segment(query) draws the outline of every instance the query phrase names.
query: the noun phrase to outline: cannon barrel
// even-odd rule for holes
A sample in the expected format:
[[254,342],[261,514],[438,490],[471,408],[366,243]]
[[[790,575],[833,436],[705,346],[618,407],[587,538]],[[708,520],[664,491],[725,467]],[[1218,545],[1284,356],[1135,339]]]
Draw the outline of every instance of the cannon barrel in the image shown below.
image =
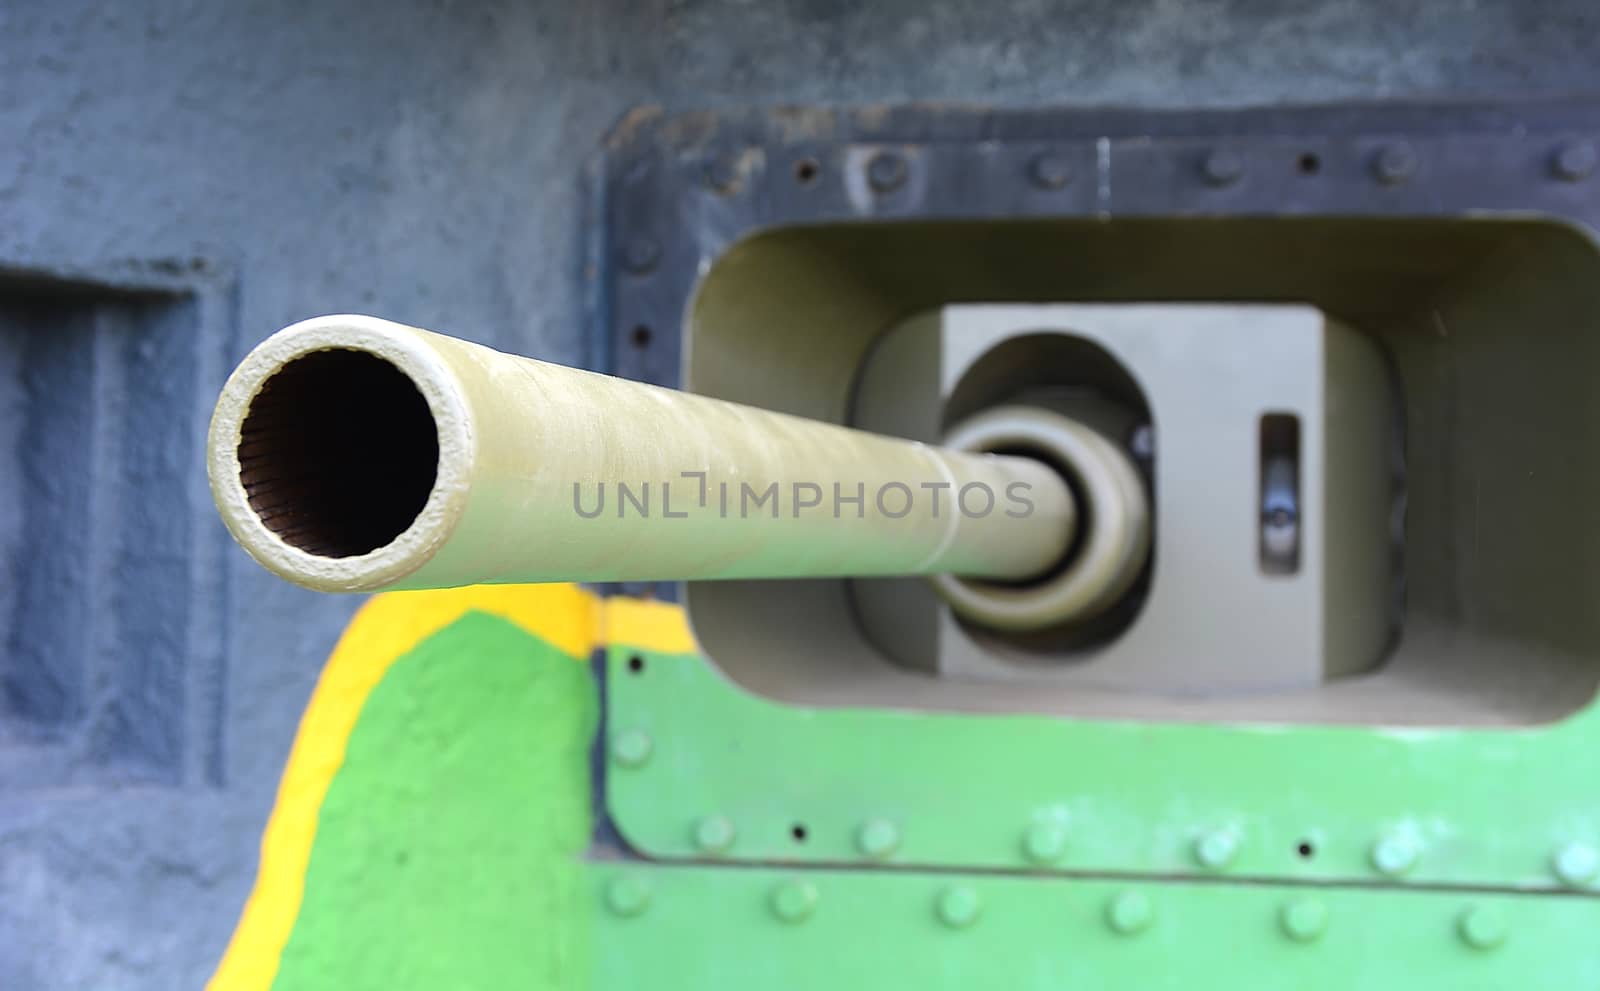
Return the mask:
[[920,575],[948,575],[1012,583],[1048,573],[1072,548],[1078,521],[1073,489],[1056,470],[1033,458],[956,451],[537,361],[369,316],[327,316],[289,326],[255,348],[226,382],[211,423],[207,464],[216,504],[232,535],[260,564],[292,582],[323,591],[432,588],[480,583]]

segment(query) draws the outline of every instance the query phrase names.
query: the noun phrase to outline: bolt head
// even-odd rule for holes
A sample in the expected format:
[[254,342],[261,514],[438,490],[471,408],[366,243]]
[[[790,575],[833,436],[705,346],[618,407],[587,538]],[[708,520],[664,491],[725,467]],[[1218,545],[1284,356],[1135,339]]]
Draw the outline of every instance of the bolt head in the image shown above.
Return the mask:
[[1071,180],[1073,171],[1069,160],[1062,154],[1051,152],[1042,152],[1033,158],[1029,166],[1029,177],[1036,187],[1046,190],[1053,190],[1062,188]]
[[653,744],[651,738],[641,730],[629,730],[620,733],[613,737],[611,745],[611,755],[614,762],[623,767],[636,768],[645,764],[649,759],[653,751]]
[[1147,929],[1154,920],[1154,906],[1144,893],[1136,891],[1124,891],[1113,897],[1108,903],[1106,909],[1106,921],[1112,930],[1121,935],[1134,935]]
[[708,853],[723,853],[731,847],[736,835],[736,829],[732,821],[724,815],[711,815],[701,819],[696,825],[694,835],[696,846],[701,850]]
[[660,255],[660,247],[653,239],[637,237],[628,240],[624,245],[622,255],[622,263],[627,270],[636,274],[641,274],[652,270],[658,262]]
[[640,915],[648,908],[651,898],[651,890],[647,883],[637,877],[630,875],[622,875],[612,879],[607,886],[605,892],[605,902],[607,907],[613,914],[624,917],[634,917]]
[[1228,866],[1236,856],[1239,843],[1236,834],[1229,830],[1215,830],[1201,836],[1196,842],[1194,852],[1196,858],[1201,865],[1212,870],[1219,870]]
[[819,892],[810,882],[795,880],[782,883],[773,889],[770,899],[770,907],[775,916],[785,922],[793,924],[804,921],[812,915],[819,899]]
[[1038,864],[1052,863],[1061,859],[1065,852],[1067,840],[1067,833],[1065,827],[1056,822],[1040,822],[1032,825],[1025,834],[1023,840],[1023,851],[1028,860]]
[[943,890],[936,903],[936,913],[941,922],[951,928],[966,928],[976,921],[981,912],[981,900],[975,889],[965,885],[955,885]]
[[1552,866],[1557,877],[1564,883],[1573,887],[1583,887],[1593,881],[1600,872],[1600,853],[1595,847],[1582,843],[1570,843],[1558,850],[1552,860]]
[[1495,948],[1505,940],[1507,933],[1507,925],[1503,917],[1497,910],[1487,907],[1477,907],[1466,910],[1458,919],[1457,928],[1460,938],[1469,946],[1478,950],[1489,950]]
[[1325,930],[1328,922],[1328,911],[1326,905],[1319,899],[1307,897],[1293,900],[1284,905],[1280,911],[1280,924],[1283,931],[1288,937],[1298,942],[1310,942],[1319,938]]
[[1382,184],[1391,185],[1402,183],[1412,177],[1416,170],[1416,156],[1407,144],[1396,143],[1385,146],[1379,150],[1373,161],[1373,173]]
[[891,192],[904,184],[908,174],[908,166],[904,157],[896,152],[881,151],[871,157],[867,165],[867,179],[872,189],[880,193]]
[[898,830],[894,824],[884,819],[870,819],[859,828],[856,838],[859,851],[866,856],[876,859],[883,859],[892,854],[898,846],[900,838]]
[[1558,147],[1552,161],[1552,168],[1557,177],[1570,182],[1582,181],[1593,173],[1600,162],[1600,156],[1593,143],[1586,141],[1568,141]]
[[1370,859],[1374,869],[1389,877],[1397,877],[1406,873],[1414,866],[1420,854],[1419,844],[1412,837],[1401,834],[1393,834],[1380,837],[1371,850]]
[[1239,180],[1244,172],[1244,163],[1237,154],[1224,150],[1216,150],[1207,154],[1202,162],[1202,173],[1206,181],[1213,186],[1228,186]]

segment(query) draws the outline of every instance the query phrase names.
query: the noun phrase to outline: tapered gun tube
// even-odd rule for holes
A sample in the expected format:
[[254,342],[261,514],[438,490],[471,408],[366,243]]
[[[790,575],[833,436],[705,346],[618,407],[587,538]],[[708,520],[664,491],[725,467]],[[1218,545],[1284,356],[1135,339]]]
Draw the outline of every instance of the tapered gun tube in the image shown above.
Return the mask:
[[207,471],[222,518],[238,542],[264,567],[297,584],[324,591],[435,588],[479,583],[817,577],[951,574],[976,579],[1023,580],[1047,572],[1067,555],[1077,525],[1073,491],[1051,468],[1030,458],[958,452],[518,357],[434,333],[365,316],[329,316],[298,323],[275,334],[250,353],[226,383],[211,423]]

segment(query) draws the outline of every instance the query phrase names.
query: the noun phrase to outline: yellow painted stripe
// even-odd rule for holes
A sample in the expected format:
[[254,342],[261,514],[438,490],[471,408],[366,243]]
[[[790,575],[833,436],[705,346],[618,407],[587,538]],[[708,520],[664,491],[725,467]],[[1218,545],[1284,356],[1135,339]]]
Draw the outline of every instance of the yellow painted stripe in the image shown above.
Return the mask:
[[621,598],[601,600],[571,584],[515,586],[479,586],[448,590],[386,593],[372,598],[358,611],[331,654],[303,715],[263,838],[257,878],[223,958],[207,987],[211,991],[267,991],[273,982],[301,904],[320,808],[333,778],[343,762],[346,744],[368,696],[394,661],[470,610],[502,616],[575,658],[585,658],[598,643],[619,643],[663,653],[691,653],[697,649],[682,609],[672,604]]
[[502,616],[575,658],[587,658],[602,626],[595,597],[571,584],[528,586],[479,586],[441,591],[385,593],[368,601],[354,617],[328,660],[301,721],[264,835],[257,877],[228,948],[208,986],[209,991],[264,991],[271,987],[300,907],[320,808],[335,774],[343,762],[347,742],[368,696],[394,661],[471,609]]
[[645,650],[667,653],[694,653],[698,651],[683,609],[677,605],[656,601],[616,597],[603,601],[601,634],[597,641],[608,644],[623,644]]

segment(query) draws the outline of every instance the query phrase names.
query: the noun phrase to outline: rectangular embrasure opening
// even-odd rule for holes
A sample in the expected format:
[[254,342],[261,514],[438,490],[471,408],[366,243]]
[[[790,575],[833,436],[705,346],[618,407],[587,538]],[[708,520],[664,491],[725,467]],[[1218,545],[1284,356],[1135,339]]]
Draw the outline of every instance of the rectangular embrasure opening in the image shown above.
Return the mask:
[[[947,678],[897,662],[863,633],[853,583],[835,580],[690,584],[686,595],[690,619],[704,652],[739,684],[768,697],[806,704],[1053,713],[1120,718],[1417,725],[1524,725],[1553,721],[1587,706],[1600,679],[1600,537],[1581,524],[1600,495],[1600,472],[1591,456],[1600,427],[1591,384],[1600,373],[1600,257],[1584,233],[1552,220],[1475,217],[1457,219],[1215,218],[840,224],[776,230],[741,241],[717,260],[702,283],[686,321],[686,386],[696,392],[819,419],[848,422],[859,372],[876,340],[913,315],[965,303],[1308,303],[1370,341],[1395,372],[1405,493],[1391,524],[1405,564],[1392,598],[1399,636],[1377,667],[1308,687],[1252,693],[1074,687],[1063,690]],[[1263,456],[1279,442],[1263,420]],[[937,374],[933,361],[907,376]],[[910,624],[903,636],[935,635]]]

